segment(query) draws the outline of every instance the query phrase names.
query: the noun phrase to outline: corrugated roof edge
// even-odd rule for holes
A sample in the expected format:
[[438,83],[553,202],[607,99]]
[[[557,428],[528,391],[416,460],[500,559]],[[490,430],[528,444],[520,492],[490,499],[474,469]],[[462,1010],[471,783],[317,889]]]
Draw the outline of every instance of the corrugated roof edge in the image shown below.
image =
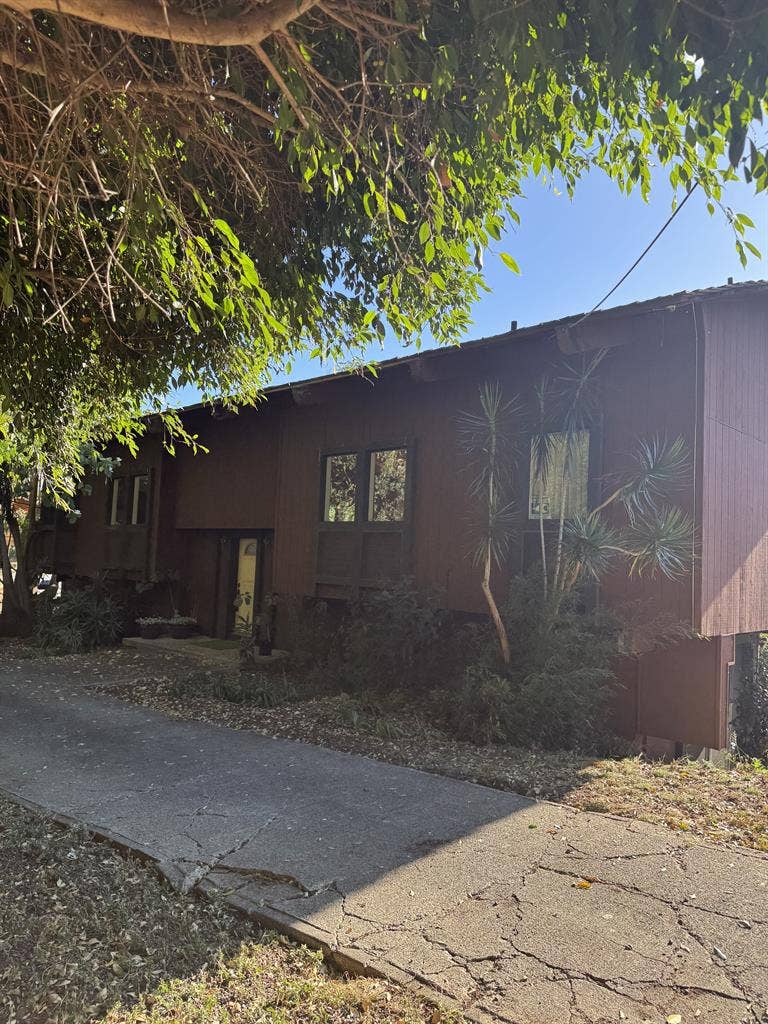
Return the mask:
[[[382,371],[420,359],[426,356],[449,356],[457,351],[499,344],[535,334],[542,333],[573,325],[589,318],[607,319],[638,315],[670,308],[695,301],[710,301],[717,298],[749,292],[768,292],[768,279],[760,279],[673,293],[589,313],[572,314],[565,317],[522,327],[498,334],[469,340],[454,346],[439,347],[379,361],[376,365]],[[346,370],[264,388],[264,396],[354,376],[356,371]],[[212,407],[210,403],[200,402],[175,409],[180,414]]]

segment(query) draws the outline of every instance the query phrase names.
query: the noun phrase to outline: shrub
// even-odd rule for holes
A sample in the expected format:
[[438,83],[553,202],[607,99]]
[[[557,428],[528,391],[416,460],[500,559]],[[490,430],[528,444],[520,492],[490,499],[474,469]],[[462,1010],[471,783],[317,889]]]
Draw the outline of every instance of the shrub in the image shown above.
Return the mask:
[[[449,721],[458,736],[482,745],[506,742],[508,735],[507,725],[512,699],[512,685],[509,679],[485,665],[469,665],[456,694],[450,697]],[[445,700],[445,692],[433,695],[438,703]]]
[[399,688],[414,691],[425,691],[433,687],[442,675],[445,664],[445,634],[447,626],[447,615],[440,607],[435,593],[417,588],[411,579],[404,579],[384,588],[369,591],[352,604],[338,632],[338,664],[329,666],[335,675],[337,685],[349,693],[385,692]]
[[412,580],[405,579],[379,589],[371,589],[345,607],[333,607],[322,601],[311,602],[299,599],[281,601],[279,631],[280,641],[290,652],[290,668],[300,674],[302,689],[315,692],[382,693],[397,689],[426,692],[441,680],[455,660],[453,649],[455,634],[449,630],[449,617],[440,607],[435,593],[417,588]]
[[552,749],[599,749],[608,742],[611,700],[616,684],[612,666],[618,650],[618,622],[605,612],[586,612],[578,609],[576,596],[567,596],[553,619],[542,597],[538,577],[514,579],[507,602],[500,611],[510,640],[511,664],[504,666],[498,656],[496,641],[489,628],[479,630],[474,660],[466,670],[460,685],[448,698],[444,713],[448,724],[458,736],[480,743],[499,742]]
[[36,608],[35,637],[40,646],[61,653],[70,654],[87,652],[117,643],[123,635],[125,620],[124,610],[103,587],[95,586],[64,591],[59,597],[45,595]]
[[326,601],[296,597],[280,599],[278,610],[278,631],[281,645],[289,650],[291,665],[313,675],[322,676],[324,666],[330,662],[338,660],[338,650],[340,614],[334,614]]
[[736,700],[736,708],[733,724],[738,752],[750,758],[757,758],[768,764],[768,637],[763,635],[753,664],[747,667],[742,674]]

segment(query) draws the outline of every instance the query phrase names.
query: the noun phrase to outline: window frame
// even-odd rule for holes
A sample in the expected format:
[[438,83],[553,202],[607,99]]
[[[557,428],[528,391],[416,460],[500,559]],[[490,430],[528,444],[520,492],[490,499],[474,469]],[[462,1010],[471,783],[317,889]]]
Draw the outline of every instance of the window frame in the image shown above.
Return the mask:
[[[399,528],[409,521],[412,494],[411,481],[412,466],[411,447],[406,441],[396,444],[376,445],[368,447],[364,450],[366,462],[363,499],[364,523],[371,527],[390,527]],[[402,518],[397,520],[376,520],[371,517],[371,509],[373,497],[373,489],[375,477],[374,470],[374,456],[380,452],[405,451],[406,469],[404,483],[404,513]]]
[[[594,428],[589,425],[576,433],[586,434],[587,463],[584,484],[584,491],[586,507],[582,513],[576,512],[564,515],[565,521],[579,514],[587,514],[593,505],[593,496],[591,488],[591,484],[593,477],[592,469],[594,453],[593,449],[594,437]],[[528,441],[528,463],[529,467],[527,493],[527,519],[529,523],[536,523],[542,518],[545,524],[559,522],[559,510],[553,515],[546,515],[542,517],[537,513],[531,511],[534,477],[531,471],[531,448],[533,441],[533,435]],[[555,429],[545,432],[550,435],[564,435],[567,431]]]
[[[324,528],[348,529],[358,527],[360,514],[361,462],[359,449],[347,447],[320,452],[319,525]],[[325,518],[327,509],[329,461],[333,456],[351,455],[356,457],[354,516],[353,520],[329,520]]]
[[[319,484],[318,511],[313,560],[315,589],[319,596],[329,596],[320,592],[325,588],[330,588],[335,592],[342,589],[348,595],[358,594],[360,589],[381,585],[362,576],[362,561],[365,535],[374,533],[387,532],[401,535],[402,564],[409,567],[412,563],[412,541],[415,498],[415,469],[417,444],[413,436],[384,438],[368,444],[350,445],[319,449],[318,474]],[[368,519],[368,496],[371,483],[371,457],[375,452],[406,449],[405,515],[403,520],[377,522]],[[329,522],[324,519],[325,499],[325,461],[330,455],[353,454],[358,456],[356,483],[356,514],[353,522]],[[352,534],[354,552],[349,576],[341,577],[320,573],[318,564],[321,536],[331,532]]]
[[[587,491],[587,506],[589,512],[599,505],[604,496],[604,424],[601,412],[585,426],[590,434]],[[524,573],[539,559],[540,541],[540,529],[538,516],[529,519],[526,508],[521,517],[519,541],[516,545],[518,570]],[[544,532],[548,544],[553,542],[557,535],[558,519],[545,519],[543,521]],[[530,503],[530,445],[531,437],[528,437],[528,461],[525,465],[525,490],[520,500]]]
[[[114,475],[108,479],[107,490],[106,527],[111,530],[119,529],[146,530],[150,527],[152,514],[153,475],[150,468],[138,473]],[[146,520],[142,522],[135,522],[134,518],[137,502],[137,484],[140,479],[146,479],[147,485]],[[115,506],[121,518],[114,519]],[[117,484],[117,499],[115,499],[115,488]]]
[[126,525],[125,490],[126,477],[122,476],[112,476],[108,478],[107,487],[106,518],[107,528],[114,529],[120,528]]
[[[148,470],[145,472],[135,474],[130,477],[131,483],[131,501],[130,518],[127,524],[133,527],[143,528],[147,528],[149,524],[151,511],[151,475]],[[146,480],[146,519],[142,522],[137,522],[136,517],[139,496],[138,485],[140,480]]]

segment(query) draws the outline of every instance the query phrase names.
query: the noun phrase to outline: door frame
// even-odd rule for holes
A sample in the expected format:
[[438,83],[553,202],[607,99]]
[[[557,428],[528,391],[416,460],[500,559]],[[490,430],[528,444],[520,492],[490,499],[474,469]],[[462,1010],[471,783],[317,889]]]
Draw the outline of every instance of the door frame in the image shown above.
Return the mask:
[[219,596],[216,634],[223,638],[234,638],[234,624],[235,620],[234,595],[237,584],[240,540],[253,538],[257,543],[256,574],[254,582],[254,625],[264,597],[271,585],[271,578],[267,579],[267,566],[268,560],[265,556],[274,541],[274,529],[242,529],[222,531],[219,536],[221,559],[221,591]]

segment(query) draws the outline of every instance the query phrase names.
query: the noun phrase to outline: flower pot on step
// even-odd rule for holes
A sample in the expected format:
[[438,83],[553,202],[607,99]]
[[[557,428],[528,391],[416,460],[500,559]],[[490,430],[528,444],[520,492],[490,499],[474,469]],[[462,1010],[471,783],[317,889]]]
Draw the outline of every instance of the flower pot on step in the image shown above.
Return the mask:
[[178,639],[185,639],[194,635],[197,631],[197,626],[189,624],[172,624],[174,623],[168,625],[168,635],[173,638]]
[[144,639],[155,639],[159,637],[163,634],[164,628],[163,624],[159,623],[149,623],[145,624],[139,624],[139,636]]

